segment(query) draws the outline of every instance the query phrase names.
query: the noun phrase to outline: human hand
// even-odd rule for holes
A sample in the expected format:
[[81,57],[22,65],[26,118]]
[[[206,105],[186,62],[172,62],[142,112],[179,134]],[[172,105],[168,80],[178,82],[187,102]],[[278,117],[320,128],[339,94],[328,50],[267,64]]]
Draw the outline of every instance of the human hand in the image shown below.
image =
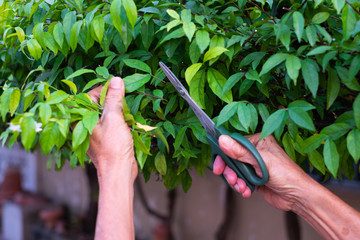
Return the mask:
[[[278,209],[287,210],[291,210],[295,201],[298,197],[299,190],[312,180],[285,152],[276,142],[273,136],[269,136],[260,141],[259,141],[261,134],[255,134],[246,138],[257,148],[264,161],[269,173],[269,181],[264,185],[256,188],[263,196],[265,200]],[[225,154],[234,159],[250,164],[254,167],[256,174],[260,177],[262,177],[261,171],[255,159],[249,151],[235,140],[228,136],[222,135],[219,139],[219,144]],[[251,191],[244,181],[242,179],[238,178],[234,171],[227,166],[220,156],[217,156],[213,166],[213,172],[217,175],[223,174],[229,184],[246,198],[251,197]]]
[[[125,88],[123,80],[118,77],[113,77],[110,82],[105,100],[103,113],[94,129],[90,138],[90,144],[88,154],[97,169],[99,181],[101,183],[104,177],[111,180],[112,176],[117,177],[122,176],[129,179],[133,182],[137,175],[138,170],[136,161],[134,155],[133,139],[128,126],[124,119],[122,105],[122,100],[125,94]],[[94,102],[99,102],[102,86],[101,86],[89,92]]]

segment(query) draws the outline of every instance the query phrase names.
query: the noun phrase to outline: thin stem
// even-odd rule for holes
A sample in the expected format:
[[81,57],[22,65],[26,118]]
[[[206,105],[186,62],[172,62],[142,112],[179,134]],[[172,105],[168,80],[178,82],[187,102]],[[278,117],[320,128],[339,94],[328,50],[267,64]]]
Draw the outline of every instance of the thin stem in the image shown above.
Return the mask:
[[[241,13],[245,16],[244,12],[242,10],[236,3],[231,0],[229,1],[231,2],[236,6],[234,7],[238,8]],[[247,18],[245,18],[247,22],[248,25],[250,26],[251,25],[250,22],[249,23]]]
[[[84,11],[80,12],[76,12],[76,14],[79,14],[93,12],[91,11]],[[97,12],[104,11],[110,11],[110,9],[98,9]]]
[[245,45],[245,44],[251,40],[257,31],[258,30],[254,30],[254,31],[250,37],[246,40],[245,41],[243,44],[244,47]]
[[164,83],[165,83],[167,82],[159,78],[154,75],[151,74],[152,77],[159,80]]
[[133,92],[141,95],[152,97],[154,98],[161,99],[163,101],[167,102],[169,101],[163,98],[159,97],[149,94],[136,91]]
[[350,3],[346,0],[345,1],[346,3],[352,7],[355,12],[359,15],[360,15],[360,12]]
[[156,136],[154,135],[149,134],[142,132],[141,131],[130,128],[131,131],[134,131],[140,134],[150,136],[154,138],[156,138]]
[[250,1],[248,2],[256,7],[267,16],[274,22],[275,25],[276,23],[276,22],[273,17],[268,14],[265,10],[252,1]]

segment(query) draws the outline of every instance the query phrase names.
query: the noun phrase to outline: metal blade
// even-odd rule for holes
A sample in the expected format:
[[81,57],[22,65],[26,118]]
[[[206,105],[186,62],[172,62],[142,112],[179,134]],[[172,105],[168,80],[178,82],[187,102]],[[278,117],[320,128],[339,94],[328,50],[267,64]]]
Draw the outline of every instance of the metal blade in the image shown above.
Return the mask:
[[211,135],[214,139],[217,139],[217,135],[214,128],[215,124],[210,118],[195,102],[190,96],[188,92],[174,74],[164,63],[160,62],[159,64],[165,74],[170,81],[179,93],[188,103],[193,111],[200,121],[207,133]]

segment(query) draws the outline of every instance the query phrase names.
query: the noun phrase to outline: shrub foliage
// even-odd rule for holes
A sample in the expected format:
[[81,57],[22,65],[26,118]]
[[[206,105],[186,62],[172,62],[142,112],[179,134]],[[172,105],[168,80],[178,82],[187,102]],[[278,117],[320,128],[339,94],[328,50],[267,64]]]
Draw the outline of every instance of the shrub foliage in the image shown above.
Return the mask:
[[[360,3],[355,0],[293,0],[289,1],[265,0],[160,1],[107,0],[22,0],[12,1],[0,0],[0,23],[1,91],[0,112],[3,121],[1,139],[11,147],[19,138],[27,151],[40,145],[42,153],[51,155],[49,166],[55,161],[56,168],[60,170],[67,158],[72,166],[88,161],[86,154],[89,144],[89,137],[101,114],[108,81],[113,76],[122,76],[125,82],[127,95],[124,104],[124,114],[133,134],[138,164],[146,180],[152,172],[160,173],[166,187],[173,188],[181,183],[186,192],[191,185],[189,169],[193,167],[202,175],[210,161],[210,150],[205,137],[206,133],[187,104],[178,94],[159,68],[159,61],[165,62],[183,82],[194,99],[218,125],[222,124],[230,130],[246,134],[261,131],[262,137],[273,134],[292,159],[302,166],[326,176],[353,178],[357,167],[353,167],[360,157],[360,86],[359,81],[360,59]],[[104,83],[100,103],[94,103],[86,92]],[[72,132],[69,127],[72,122],[78,122]]]

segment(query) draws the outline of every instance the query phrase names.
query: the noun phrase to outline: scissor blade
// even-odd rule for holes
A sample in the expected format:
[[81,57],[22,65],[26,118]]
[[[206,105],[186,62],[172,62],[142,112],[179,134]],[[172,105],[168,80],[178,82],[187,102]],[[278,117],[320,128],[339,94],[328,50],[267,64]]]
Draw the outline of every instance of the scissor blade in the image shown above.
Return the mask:
[[194,112],[203,126],[207,133],[211,135],[214,139],[217,139],[217,135],[215,129],[215,124],[210,118],[196,103],[190,96],[188,92],[178,79],[174,74],[164,63],[160,62],[159,64],[165,74],[170,81],[183,98],[187,101],[191,108]]

